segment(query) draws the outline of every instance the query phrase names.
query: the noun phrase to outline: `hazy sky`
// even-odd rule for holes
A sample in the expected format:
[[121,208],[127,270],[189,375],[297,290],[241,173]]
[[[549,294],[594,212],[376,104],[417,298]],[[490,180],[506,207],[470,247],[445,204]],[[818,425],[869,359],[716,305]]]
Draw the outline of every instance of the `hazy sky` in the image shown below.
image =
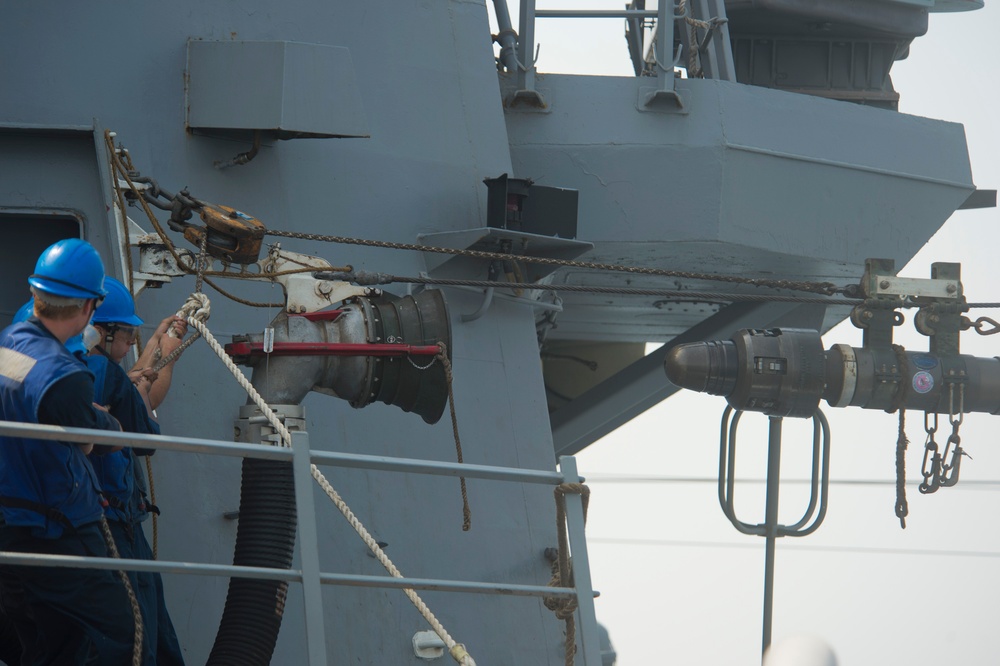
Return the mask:
[[[996,664],[1000,658],[1000,528],[1000,448],[997,441],[998,416],[968,415],[961,431],[962,443],[972,457],[963,462],[960,485],[926,496],[908,488],[910,514],[905,532],[894,515],[894,457],[897,417],[884,412],[829,408],[823,403],[832,427],[832,479],[829,512],[820,530],[807,538],[778,541],[773,638],[796,633],[812,633],[831,643],[843,665]],[[582,473],[591,477],[592,499],[588,533],[599,620],[608,627],[622,666],[646,664],[759,664],[764,541],[737,533],[721,513],[716,496],[719,421],[724,399],[685,392],[674,396],[578,455]],[[1000,6],[990,6],[972,13],[932,15],[928,35],[915,41],[908,60],[895,64],[892,75],[903,112],[965,124],[976,184],[988,190],[1000,186],[997,72],[1000,61]],[[972,301],[999,301],[997,210],[957,212],[900,274],[928,278],[932,261],[961,261],[966,295]],[[620,21],[538,20],[539,71],[630,74]],[[766,418],[749,414],[740,432],[740,477],[763,478],[766,452]],[[785,419],[783,479],[802,479],[808,472],[805,450],[812,436],[805,421]],[[924,440],[922,413],[908,412],[908,480],[918,479]],[[763,520],[763,485],[738,484],[736,509],[747,523]],[[804,486],[786,483],[781,489],[782,521],[793,523],[804,510]],[[986,357],[1000,355],[1000,338],[965,333],[961,351]],[[825,348],[839,342],[861,346],[861,332],[843,323],[824,337]],[[927,340],[913,331],[909,316],[896,339],[910,350],[927,349]],[[599,479],[614,475],[686,477],[692,482],[608,482]],[[577,2],[543,6],[613,8],[622,4]],[[837,482],[860,479],[881,480],[885,485],[853,486]],[[1000,319],[1000,310],[973,312]],[[962,483],[993,480],[997,485]]]

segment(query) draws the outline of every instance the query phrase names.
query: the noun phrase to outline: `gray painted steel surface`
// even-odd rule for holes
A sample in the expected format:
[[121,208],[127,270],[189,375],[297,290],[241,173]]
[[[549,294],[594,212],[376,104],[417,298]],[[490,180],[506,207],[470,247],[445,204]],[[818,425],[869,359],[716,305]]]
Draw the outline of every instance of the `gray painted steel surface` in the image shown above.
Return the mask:
[[[121,2],[49,6],[19,3],[5,6],[0,42],[0,213],[74,211],[118,278],[125,268],[112,249],[117,237],[103,131],[111,128],[131,152],[137,168],[173,192],[186,186],[198,198],[248,211],[271,228],[415,243],[420,236],[485,228],[486,189],[481,180],[505,174],[580,191],[579,241],[596,244],[585,260],[804,279],[854,281],[865,256],[907,260],[973,190],[961,126],[723,81],[677,80],[685,115],[636,108],[648,80],[527,75],[548,102],[547,114],[504,107],[504,95],[513,92],[507,74],[497,80],[485,3],[460,0],[429,3],[209,3],[184,0],[167,7]],[[575,450],[672,391],[651,389],[643,366],[632,369],[643,381],[607,386],[549,421],[533,310],[500,297],[479,318],[460,321],[483,304],[482,294],[449,288],[458,417],[467,463],[553,471],[553,425],[560,450]],[[473,530],[463,534],[459,488],[454,479],[334,467],[329,478],[407,576],[542,585],[551,575],[543,551],[556,544],[553,498],[544,487],[469,480]],[[302,43],[349,49],[367,138],[278,140],[265,132],[259,154],[247,165],[220,170],[212,166],[250,148],[253,133],[235,122],[226,136],[187,131],[188,44],[192,40]],[[154,459],[162,559],[228,564],[232,556],[240,483],[238,461],[162,451]],[[562,665],[562,625],[535,599],[428,592],[425,597],[453,636],[484,664]],[[310,445],[318,450],[451,461],[456,456],[449,422],[425,426],[418,417],[381,404],[358,410],[328,396],[312,394],[304,402]],[[327,654],[332,663],[417,664],[410,641],[426,625],[397,590],[323,586]],[[564,296],[555,337],[603,341],[668,341],[727,307],[727,303],[659,303],[653,297]],[[182,436],[229,440],[244,393],[207,348],[198,343],[184,354],[159,417],[165,431]],[[225,580],[166,575],[167,601],[190,663],[202,663],[211,647],[226,592]],[[381,575],[381,569],[333,507],[316,495],[321,570],[354,575]],[[407,276],[428,269],[421,254],[282,239],[282,247],[360,268]],[[242,306],[208,290],[214,305],[209,327],[220,337],[261,332],[278,309]],[[273,664],[303,663],[307,654],[300,588],[293,584]],[[194,287],[194,278],[182,278],[139,298],[139,314],[151,323],[175,311]],[[549,278],[556,283],[676,287],[674,281],[562,268]],[[226,84],[254,108],[267,87],[252,68],[241,67]],[[279,302],[281,290],[263,283],[225,283],[224,287],[254,301]],[[3,285],[4,304],[24,302],[28,296],[15,275]],[[307,131],[317,109],[300,109],[302,121],[283,129]],[[778,307],[765,323],[781,323],[798,309]],[[808,314],[828,328],[842,311]],[[699,290],[718,286],[687,279],[682,286]],[[139,209],[130,209],[130,216],[149,229]]]

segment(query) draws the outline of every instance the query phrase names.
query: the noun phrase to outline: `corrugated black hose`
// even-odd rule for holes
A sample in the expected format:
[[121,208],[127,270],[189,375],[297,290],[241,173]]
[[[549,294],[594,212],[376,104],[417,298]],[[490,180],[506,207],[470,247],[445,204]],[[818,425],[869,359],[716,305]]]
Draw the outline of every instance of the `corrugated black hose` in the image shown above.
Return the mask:
[[[257,566],[287,569],[291,567],[296,533],[296,511],[293,472],[289,463],[249,459],[243,461],[239,522],[233,564],[239,566]],[[288,582],[231,578],[223,615],[213,647],[206,666],[267,666],[271,660],[281,625],[288,586]]]

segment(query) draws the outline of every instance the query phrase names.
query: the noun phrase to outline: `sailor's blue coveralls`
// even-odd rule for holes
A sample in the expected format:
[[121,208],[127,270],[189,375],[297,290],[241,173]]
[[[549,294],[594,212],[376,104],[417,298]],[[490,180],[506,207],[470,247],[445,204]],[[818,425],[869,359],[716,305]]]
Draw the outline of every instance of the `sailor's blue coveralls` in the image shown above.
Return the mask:
[[[151,505],[146,494],[146,481],[136,455],[149,455],[153,451],[126,449],[102,456],[91,456],[91,461],[109,504],[105,512],[121,557],[152,560],[153,556],[141,523],[148,518]],[[184,662],[176,633],[165,606],[161,574],[153,572],[128,572],[139,602],[144,622],[144,648],[143,663],[147,666],[183,666]],[[95,402],[106,406],[125,431],[146,434],[160,434],[159,426],[149,415],[141,397],[124,370],[104,356],[91,355],[83,359],[94,374]]]
[[[132,615],[124,586],[112,571],[48,567],[8,566],[0,566],[0,596],[5,610],[15,626],[23,648],[22,664],[96,664],[115,666],[130,663],[134,631]],[[87,457],[76,443],[2,436],[0,446],[0,550],[22,552],[107,557],[108,553],[98,522],[103,513],[97,478]],[[0,334],[0,420],[118,430],[116,421],[93,407],[92,375],[36,318],[6,328]]]

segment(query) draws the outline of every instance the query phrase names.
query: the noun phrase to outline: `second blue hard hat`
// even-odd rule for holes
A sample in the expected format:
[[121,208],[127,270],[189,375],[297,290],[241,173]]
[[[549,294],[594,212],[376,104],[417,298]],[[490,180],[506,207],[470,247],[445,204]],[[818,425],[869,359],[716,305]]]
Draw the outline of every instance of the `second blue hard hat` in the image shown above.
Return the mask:
[[29,284],[39,291],[67,298],[100,298],[106,295],[104,287],[104,267],[100,257],[95,248],[89,242],[76,238],[61,240],[48,247],[37,260],[34,273],[28,279]]
[[97,308],[91,320],[95,323],[117,323],[135,326],[143,325],[143,320],[136,315],[133,297],[126,286],[115,278],[109,276],[105,278],[104,285],[107,292],[105,299]]

